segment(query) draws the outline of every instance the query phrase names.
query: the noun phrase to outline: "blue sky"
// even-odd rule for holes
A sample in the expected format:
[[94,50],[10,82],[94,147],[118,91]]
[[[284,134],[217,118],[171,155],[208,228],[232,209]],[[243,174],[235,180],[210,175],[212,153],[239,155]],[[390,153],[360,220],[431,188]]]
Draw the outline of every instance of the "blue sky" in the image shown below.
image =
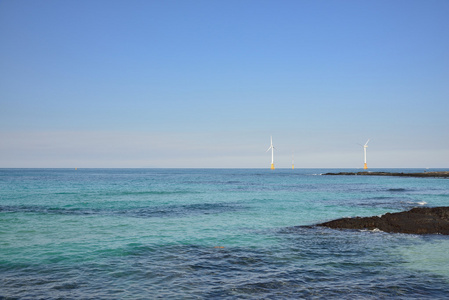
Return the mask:
[[276,148],[275,165],[280,168],[290,166],[293,151],[296,167],[363,167],[363,149],[358,145],[371,138],[368,150],[368,166],[373,168],[392,167],[449,167],[449,0],[331,1],[99,1],[7,1],[0,2],[0,167],[221,167],[264,168],[270,166],[271,156],[267,152],[271,134]]

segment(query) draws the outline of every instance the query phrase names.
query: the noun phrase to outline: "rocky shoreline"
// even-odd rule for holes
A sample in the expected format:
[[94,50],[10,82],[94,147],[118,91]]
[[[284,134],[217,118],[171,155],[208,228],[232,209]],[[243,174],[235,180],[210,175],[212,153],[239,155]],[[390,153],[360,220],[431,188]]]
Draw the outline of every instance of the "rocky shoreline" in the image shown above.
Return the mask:
[[348,172],[330,173],[326,173],[322,175],[348,175],[369,176],[391,176],[412,177],[436,177],[449,178],[449,171],[428,172],[416,173],[406,173],[400,172],[402,173],[380,172],[372,172],[365,171],[361,172]]
[[336,229],[379,230],[390,233],[424,234],[436,234],[449,235],[449,207],[418,207],[405,212],[393,213],[387,213],[381,216],[365,217],[343,218],[315,225],[325,227]]

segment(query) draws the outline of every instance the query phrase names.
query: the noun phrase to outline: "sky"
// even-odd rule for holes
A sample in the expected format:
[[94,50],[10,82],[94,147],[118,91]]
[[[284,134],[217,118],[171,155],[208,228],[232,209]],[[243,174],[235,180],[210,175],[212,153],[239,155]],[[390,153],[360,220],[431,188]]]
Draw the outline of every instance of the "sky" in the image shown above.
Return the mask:
[[171,0],[163,1],[117,0],[67,1],[49,0],[32,1],[0,0],[0,168],[123,168],[269,168],[271,163],[270,135],[275,148],[275,167],[290,169],[293,155],[296,168],[363,168],[363,144],[369,139],[367,158],[369,168],[449,168],[449,0],[381,0],[371,1],[349,0],[238,0]]

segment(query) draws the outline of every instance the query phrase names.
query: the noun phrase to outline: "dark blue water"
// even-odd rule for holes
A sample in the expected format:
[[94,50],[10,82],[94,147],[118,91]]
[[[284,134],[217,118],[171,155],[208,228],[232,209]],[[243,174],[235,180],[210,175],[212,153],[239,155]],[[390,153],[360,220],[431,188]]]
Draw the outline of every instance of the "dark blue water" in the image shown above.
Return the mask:
[[[304,226],[340,217],[377,215],[409,209],[416,206],[449,206],[449,183],[447,179],[425,178],[346,176],[322,176],[318,175],[332,170],[298,169],[294,170],[192,169],[0,169],[0,299],[150,299],[155,298],[200,299],[220,298],[231,299],[270,299],[301,298],[376,299],[383,298],[424,299],[445,298],[449,293],[449,237],[437,235],[420,236],[366,231],[342,231]],[[420,170],[393,170],[398,171],[424,171]]]

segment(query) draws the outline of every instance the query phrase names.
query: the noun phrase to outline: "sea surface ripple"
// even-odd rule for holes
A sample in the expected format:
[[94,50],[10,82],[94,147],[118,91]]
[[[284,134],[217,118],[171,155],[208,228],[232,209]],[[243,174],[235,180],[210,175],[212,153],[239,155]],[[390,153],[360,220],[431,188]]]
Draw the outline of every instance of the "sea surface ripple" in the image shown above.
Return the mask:
[[[447,179],[356,176],[321,176],[317,174],[342,170],[328,169],[263,170],[256,169],[0,169],[0,299],[289,299],[377,299],[381,298],[408,299],[426,299],[445,298],[449,293],[449,240],[448,236],[391,234],[375,231],[334,230],[312,226],[320,222],[340,217],[377,215],[405,210],[418,206],[449,206],[449,184]],[[418,170],[394,169],[405,172]]]

